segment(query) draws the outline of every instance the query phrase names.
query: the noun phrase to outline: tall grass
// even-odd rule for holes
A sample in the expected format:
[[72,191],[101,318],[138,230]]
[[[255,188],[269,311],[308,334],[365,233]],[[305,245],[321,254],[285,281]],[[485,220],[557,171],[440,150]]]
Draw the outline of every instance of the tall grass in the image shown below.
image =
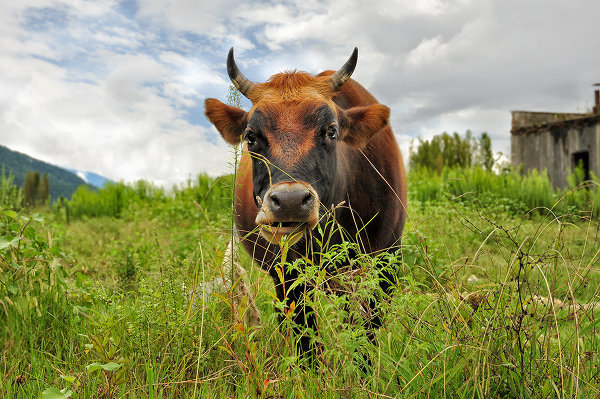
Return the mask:
[[513,169],[506,170],[499,174],[492,173],[479,167],[467,169],[456,169],[446,168],[441,175],[426,168],[411,170],[408,176],[409,197],[421,203],[442,201],[446,196],[459,198],[463,201],[471,202],[478,202],[482,206],[489,209],[519,214],[532,210],[537,213],[553,212],[557,214],[570,214],[576,211],[590,212],[595,216],[600,215],[600,185],[596,176],[592,174],[592,180],[584,182],[578,177],[576,170],[569,178],[570,187],[563,190],[555,190],[552,185],[545,171],[541,173],[534,169],[523,175]]
[[[170,192],[151,183],[141,180],[131,184],[121,183],[110,183],[99,189],[95,189],[88,186],[80,186],[73,195],[70,201],[55,204],[54,209],[59,214],[65,206],[71,218],[94,217],[106,216],[118,218],[123,217],[128,212],[135,212],[144,209],[169,217],[181,218],[188,215],[181,215],[176,212],[166,216],[161,212],[173,210],[172,202],[178,202],[183,206],[178,210],[185,213],[189,204],[196,202],[200,208],[207,212],[216,212],[228,208],[232,192],[231,177],[227,176],[212,178],[207,175],[200,174],[195,181],[189,180],[183,184],[174,186]],[[160,208],[168,202],[169,206]]]
[[[89,193],[90,202],[106,198],[107,215],[82,212],[67,225],[60,214],[31,215],[1,208],[0,225],[0,397],[163,398],[194,397],[376,397],[563,398],[600,396],[600,376],[597,367],[600,344],[597,313],[600,308],[599,221],[586,204],[596,193],[579,187],[566,207],[554,206],[554,212],[530,211],[526,201],[546,200],[537,191],[547,190],[544,175],[528,175],[527,185],[512,175],[492,176],[479,171],[451,172],[438,178],[411,170],[408,220],[401,253],[366,255],[349,242],[323,249],[319,262],[303,259],[278,265],[283,271],[297,269],[307,286],[306,302],[315,312],[319,331],[306,331],[318,347],[315,366],[308,365],[297,355],[293,338],[293,310],[276,301],[271,278],[254,266],[249,256],[240,252],[240,262],[249,269],[250,288],[262,313],[262,326],[250,326],[241,316],[244,306],[234,306],[228,291],[215,291],[193,301],[185,287],[196,287],[221,275],[220,268],[230,236],[231,178],[216,180],[203,177],[167,192],[148,185],[128,185]],[[384,322],[372,344],[367,335],[368,302],[377,300]],[[380,291],[376,268],[395,270],[394,291],[390,294]],[[504,195],[532,189],[518,201],[495,194],[496,189]],[[339,265],[336,273],[323,267],[326,263]],[[68,206],[87,202],[82,195]]]
[[35,375],[37,379],[30,382],[34,392],[42,392],[44,377],[56,367],[61,367],[73,361],[77,348],[75,335],[82,318],[74,310],[74,304],[67,294],[66,267],[71,260],[61,251],[60,246],[51,232],[43,228],[44,220],[41,215],[25,215],[9,210],[0,210],[0,349],[2,353],[0,384],[0,397],[26,397],[30,394],[18,394],[20,382],[6,384],[7,373],[11,368],[20,371],[17,375],[23,383],[29,380],[30,375]]

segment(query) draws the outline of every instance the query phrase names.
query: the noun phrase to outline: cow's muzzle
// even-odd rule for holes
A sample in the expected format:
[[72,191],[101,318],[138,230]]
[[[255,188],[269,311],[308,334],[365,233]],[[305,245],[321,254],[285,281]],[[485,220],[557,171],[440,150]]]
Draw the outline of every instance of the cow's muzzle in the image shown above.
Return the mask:
[[271,186],[265,195],[255,223],[260,227],[260,232],[269,242],[279,244],[285,236],[287,241],[291,245],[301,239],[307,230],[312,230],[318,222],[319,214],[319,196],[311,185],[301,182],[281,182]]

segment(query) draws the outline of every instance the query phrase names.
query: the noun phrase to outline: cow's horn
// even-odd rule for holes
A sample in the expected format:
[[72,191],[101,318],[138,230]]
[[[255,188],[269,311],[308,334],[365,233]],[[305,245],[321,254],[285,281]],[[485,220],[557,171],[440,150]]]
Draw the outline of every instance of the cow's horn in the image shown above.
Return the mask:
[[353,53],[345,64],[340,69],[330,76],[329,80],[328,80],[333,90],[336,91],[350,78],[357,64],[358,50],[355,46]]
[[250,93],[256,85],[256,84],[245,77],[239,69],[236,64],[234,58],[233,51],[233,47],[231,47],[227,58],[227,68],[228,74],[231,80],[234,85],[245,97],[249,98]]

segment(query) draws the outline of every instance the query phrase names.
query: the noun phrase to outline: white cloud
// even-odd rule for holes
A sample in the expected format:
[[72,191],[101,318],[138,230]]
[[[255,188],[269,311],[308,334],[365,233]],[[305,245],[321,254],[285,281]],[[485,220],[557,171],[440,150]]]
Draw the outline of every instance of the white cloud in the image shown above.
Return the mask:
[[[105,31],[93,33],[86,27],[75,25],[65,28],[64,32],[77,33],[77,40],[82,40],[91,45],[89,49],[69,46],[68,53],[52,50],[60,47],[60,39],[39,33],[26,34],[25,28],[13,25],[14,34],[8,35],[10,44],[0,57],[0,137],[2,144],[55,164],[96,172],[115,180],[132,180],[147,178],[168,186],[203,171],[222,173],[226,171],[229,152],[224,143],[214,144],[206,139],[215,135],[214,131],[201,126],[195,126],[185,120],[184,108],[196,105],[200,95],[197,90],[205,83],[224,84],[223,79],[216,78],[205,62],[199,67],[199,62],[170,52],[163,52],[164,57],[157,57],[145,52],[117,53],[104,49],[116,45],[135,49],[144,36],[137,32],[122,40],[115,40],[120,35],[125,37],[128,31],[121,26],[107,27]],[[88,71],[82,71],[81,61],[89,63],[93,68]],[[85,15],[96,15],[95,11],[87,11]],[[74,69],[69,64],[71,58],[75,62]],[[93,46],[98,41],[103,42],[100,47]]]
[[439,35],[433,38],[426,38],[421,41],[418,46],[411,50],[407,56],[407,64],[413,67],[420,67],[438,61],[446,55],[448,50],[446,44],[442,42],[442,37]]
[[210,0],[181,0],[177,1],[161,0],[140,2],[137,17],[149,19],[154,23],[178,31],[187,31],[202,35],[217,37],[227,34],[222,23],[235,8],[236,2],[229,0],[214,1]]
[[337,0],[217,2],[192,0],[139,2],[124,13],[118,1],[35,0],[0,3],[0,143],[59,165],[97,172],[115,180],[148,178],[167,186],[202,171],[225,172],[230,151],[202,116],[204,97],[225,98],[229,84],[225,67],[226,51],[234,45],[238,63],[249,78],[261,82],[280,70],[297,68],[311,72],[339,68],[357,45],[360,59],[354,77],[392,110],[391,123],[406,158],[409,140],[420,135],[426,138],[444,132],[490,132],[495,150],[508,151],[511,109],[578,111],[590,106],[592,95],[590,84],[600,80],[597,70],[600,58],[594,38],[599,35],[600,2],[585,0],[573,4],[535,0],[524,3],[513,0],[385,0],[381,2]]

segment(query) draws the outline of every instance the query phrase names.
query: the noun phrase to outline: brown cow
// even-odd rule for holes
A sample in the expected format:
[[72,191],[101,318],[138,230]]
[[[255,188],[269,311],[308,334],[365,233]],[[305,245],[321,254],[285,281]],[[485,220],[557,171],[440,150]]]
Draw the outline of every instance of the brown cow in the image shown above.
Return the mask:
[[[298,285],[292,290],[287,289],[298,276],[298,271],[286,270],[283,282],[272,264],[277,263],[281,240],[286,240],[291,247],[287,254],[288,262],[303,256],[311,257],[319,251],[316,225],[325,222],[323,215],[335,205],[335,220],[345,231],[344,235],[360,243],[362,251],[369,253],[398,249],[406,215],[406,187],[403,160],[389,123],[389,108],[381,104],[359,84],[350,77],[356,65],[358,53],[357,48],[338,72],[327,71],[314,76],[303,72],[293,71],[274,75],[265,83],[252,83],[238,70],[231,47],[227,62],[228,75],[236,88],[253,103],[249,112],[222,103],[214,98],[205,100],[206,115],[227,142],[233,145],[244,144],[235,189],[235,222],[245,248],[273,278],[278,298],[288,304],[300,304],[306,287]],[[296,323],[314,328],[315,320],[311,310],[303,306],[297,306],[295,316]],[[299,340],[300,350],[305,352],[311,348],[308,337],[304,335]],[[381,279],[382,288],[387,289],[394,278],[388,275]],[[329,237],[329,244],[342,241],[342,233]],[[371,327],[378,326],[380,319],[371,321]]]

